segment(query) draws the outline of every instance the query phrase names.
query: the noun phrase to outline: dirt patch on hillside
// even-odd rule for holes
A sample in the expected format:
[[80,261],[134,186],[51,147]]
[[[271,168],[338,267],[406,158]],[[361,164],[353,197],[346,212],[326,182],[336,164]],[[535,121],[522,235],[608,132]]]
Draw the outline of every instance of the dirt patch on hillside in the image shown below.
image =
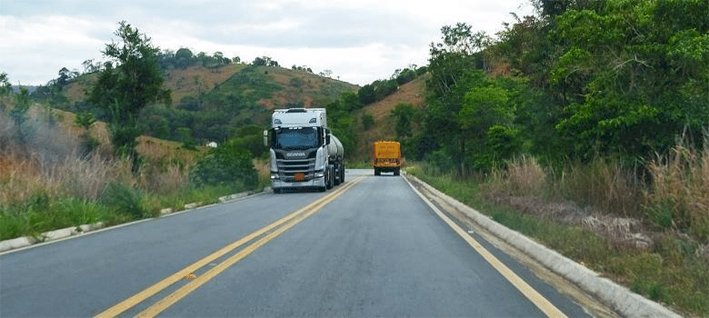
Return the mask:
[[200,66],[193,66],[182,69],[174,69],[166,72],[164,86],[171,90],[171,97],[174,105],[178,104],[184,96],[197,96],[201,93],[211,91],[217,85],[224,82],[236,73],[240,71],[248,65],[243,64],[231,64],[216,68],[207,68]]
[[356,116],[358,121],[364,113],[372,115],[374,119],[374,124],[371,129],[365,132],[361,133],[359,141],[357,153],[362,154],[369,154],[372,143],[377,140],[396,140],[395,128],[391,116],[391,111],[398,105],[403,103],[410,104],[416,108],[421,108],[425,103],[425,84],[428,76],[424,75],[417,78],[410,82],[403,85],[394,93],[388,96],[382,100],[366,106],[358,112]]
[[381,100],[363,108],[363,110],[373,116],[375,120],[375,127],[378,127],[382,125],[387,126],[391,112],[396,106],[402,103],[410,104],[417,108],[422,107],[425,102],[425,86],[426,76],[421,76],[410,82],[403,85],[394,93]]

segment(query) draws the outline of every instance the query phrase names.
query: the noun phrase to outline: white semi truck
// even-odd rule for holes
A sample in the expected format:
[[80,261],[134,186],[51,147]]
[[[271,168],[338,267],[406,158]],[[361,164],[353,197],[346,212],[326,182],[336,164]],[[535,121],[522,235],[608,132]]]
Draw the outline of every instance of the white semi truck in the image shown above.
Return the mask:
[[331,133],[327,126],[326,110],[322,108],[290,108],[288,109],[275,109],[272,115],[271,129],[264,131],[264,144],[270,148],[270,179],[274,193],[279,193],[285,189],[314,188],[320,191],[325,191],[345,181],[344,149],[341,142]]

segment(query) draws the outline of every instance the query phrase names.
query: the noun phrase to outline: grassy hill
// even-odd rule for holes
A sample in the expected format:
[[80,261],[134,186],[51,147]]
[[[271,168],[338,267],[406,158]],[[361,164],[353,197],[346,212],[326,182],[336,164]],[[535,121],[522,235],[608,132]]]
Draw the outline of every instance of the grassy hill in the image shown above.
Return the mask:
[[[335,100],[344,92],[356,92],[359,86],[341,81],[316,75],[309,72],[278,67],[258,66],[243,64],[229,64],[218,67],[189,66],[183,69],[176,68],[165,71],[165,87],[171,90],[172,104],[168,107],[153,105],[146,107],[142,115],[144,122],[140,124],[147,134],[158,138],[186,142],[202,143],[208,140],[224,140],[242,128],[250,125],[267,126],[271,109],[290,106],[321,107]],[[68,101],[55,105],[64,110],[77,111],[90,109],[89,105],[83,104],[86,90],[94,79],[96,75],[88,74],[79,77],[64,87],[63,92]],[[102,110],[93,110],[98,118],[102,118]]]
[[[282,89],[269,96],[259,99],[259,103],[268,109],[288,104],[301,103],[307,107],[322,105],[335,99],[344,91],[356,92],[359,87],[353,84],[317,75],[309,72],[278,67],[256,66],[250,66],[246,64],[229,64],[216,68],[209,68],[201,66],[192,66],[182,69],[173,69],[165,71],[165,87],[171,90],[173,106],[177,106],[186,97],[194,97],[204,94],[208,94],[233,77],[250,67],[265,75],[263,82],[250,83],[256,86],[263,85],[277,85]],[[80,76],[65,87],[64,92],[70,103],[81,102],[85,97],[85,90],[94,78],[91,74]],[[237,86],[232,89],[244,88]]]
[[[330,78],[324,77],[302,70],[243,64],[229,64],[218,67],[206,67],[195,65],[184,68],[173,68],[165,71],[165,87],[171,90],[172,104],[168,107],[153,105],[146,107],[142,115],[144,122],[142,127],[147,135],[159,139],[200,144],[213,140],[222,141],[239,133],[240,129],[251,126],[266,127],[268,123],[272,109],[284,107],[324,107],[339,99],[344,92],[357,93],[359,86]],[[375,121],[366,132],[358,122],[359,128],[350,131],[351,138],[357,141],[357,146],[348,151],[350,159],[367,162],[372,142],[376,140],[396,140],[396,135],[391,112],[397,105],[408,104],[419,109],[424,103],[424,93],[427,76],[420,76],[400,86],[395,92],[374,103],[362,107],[351,114],[358,120],[369,114]],[[76,112],[87,108],[82,103],[87,88],[96,77],[91,74],[81,76],[70,83],[62,91],[69,101],[60,108]],[[97,117],[101,118],[101,112],[96,110]]]

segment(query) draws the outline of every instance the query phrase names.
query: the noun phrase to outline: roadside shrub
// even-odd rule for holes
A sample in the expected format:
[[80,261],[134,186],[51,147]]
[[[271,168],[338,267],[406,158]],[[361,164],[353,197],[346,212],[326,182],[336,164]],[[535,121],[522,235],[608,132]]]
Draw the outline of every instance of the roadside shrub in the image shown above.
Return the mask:
[[109,182],[101,195],[101,203],[108,207],[111,211],[115,213],[127,215],[133,218],[141,218],[147,216],[148,213],[144,207],[142,198],[139,192],[131,187],[118,182]]
[[425,161],[428,167],[429,168],[437,170],[440,174],[441,171],[453,171],[455,167],[455,163],[453,161],[450,156],[448,156],[444,150],[438,150],[431,152],[425,157]]
[[258,175],[253,165],[250,153],[246,150],[239,147],[237,142],[231,140],[219,147],[211,150],[206,156],[195,165],[190,175],[190,181],[198,186],[211,185],[218,185],[235,186],[242,185],[252,189],[258,185]]

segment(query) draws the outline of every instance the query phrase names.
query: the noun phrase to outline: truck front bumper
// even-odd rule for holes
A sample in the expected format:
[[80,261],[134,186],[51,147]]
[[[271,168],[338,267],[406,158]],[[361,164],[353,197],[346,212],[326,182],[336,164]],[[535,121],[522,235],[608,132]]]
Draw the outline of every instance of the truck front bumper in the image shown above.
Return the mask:
[[315,178],[307,181],[295,182],[286,182],[279,179],[271,179],[272,185],[270,186],[274,189],[278,188],[279,189],[286,189],[309,188],[322,188],[326,186],[325,179],[324,177]]

